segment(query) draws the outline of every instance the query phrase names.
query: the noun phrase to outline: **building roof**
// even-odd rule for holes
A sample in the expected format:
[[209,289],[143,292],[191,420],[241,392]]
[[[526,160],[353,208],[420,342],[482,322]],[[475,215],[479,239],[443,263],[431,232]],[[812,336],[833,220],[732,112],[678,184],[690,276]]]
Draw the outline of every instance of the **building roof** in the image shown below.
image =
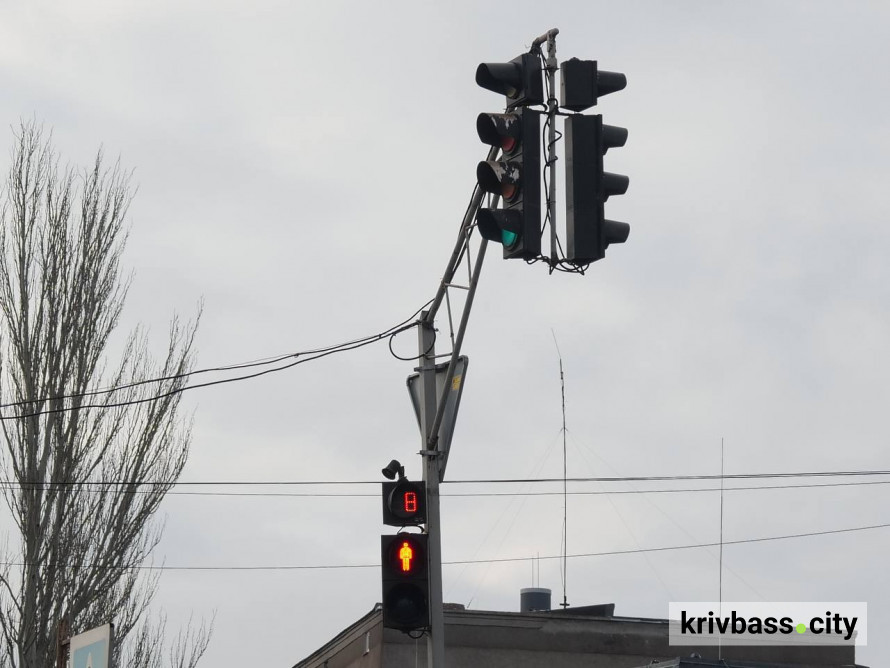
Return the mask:
[[[550,668],[565,668],[592,664],[605,668],[704,668],[710,666],[724,668],[853,668],[855,647],[851,646],[810,646],[722,647],[722,660],[717,660],[717,647],[680,647],[668,645],[668,620],[602,615],[610,607],[596,606],[549,611],[514,612],[466,610],[459,606],[445,606],[446,654],[449,668],[477,666],[518,668],[544,665]],[[426,652],[424,641],[382,626],[382,612],[376,607],[297,664],[293,668],[348,667],[388,668],[392,666],[414,665],[425,666]]]

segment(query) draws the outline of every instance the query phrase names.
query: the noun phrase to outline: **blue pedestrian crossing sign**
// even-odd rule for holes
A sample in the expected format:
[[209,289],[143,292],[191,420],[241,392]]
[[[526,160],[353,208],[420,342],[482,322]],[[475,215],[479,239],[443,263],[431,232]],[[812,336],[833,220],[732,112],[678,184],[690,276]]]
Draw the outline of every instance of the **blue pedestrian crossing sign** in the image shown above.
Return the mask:
[[72,637],[70,643],[70,668],[110,668],[112,633],[113,625],[107,624]]

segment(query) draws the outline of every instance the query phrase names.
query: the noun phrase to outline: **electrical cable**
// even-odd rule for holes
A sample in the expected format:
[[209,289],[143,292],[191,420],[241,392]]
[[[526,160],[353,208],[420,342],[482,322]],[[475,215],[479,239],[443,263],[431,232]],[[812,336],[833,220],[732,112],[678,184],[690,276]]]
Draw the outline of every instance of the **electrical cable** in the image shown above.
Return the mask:
[[[287,497],[360,498],[378,498],[380,493],[343,493],[235,492],[183,492],[169,491],[167,495],[203,496]],[[890,480],[884,481],[867,481],[795,485],[747,486],[740,486],[724,488],[724,492],[771,490],[853,487],[890,484]],[[692,488],[641,490],[637,489],[609,491],[604,490],[588,491],[567,491],[568,496],[587,496],[641,494],[720,492],[720,487],[710,487],[708,488]],[[456,498],[507,497],[562,496],[563,491],[552,491],[550,492],[477,492],[455,493],[442,492],[440,496]]]
[[[726,474],[688,475],[625,476],[601,477],[585,477],[567,478],[568,482],[633,482],[666,481],[707,480],[760,479],[783,478],[820,477],[865,476],[890,475],[890,470],[859,470],[855,471],[788,472],[775,473]],[[453,484],[490,484],[513,483],[519,484],[528,482],[541,483],[561,483],[564,478],[510,479],[479,479],[451,480],[446,482]]]
[[[654,502],[651,496],[643,496],[642,499],[658,513],[667,520],[691,541],[696,542],[700,541],[701,537],[693,534],[686,526],[660,505]],[[588,463],[591,473],[597,470],[587,459],[585,451],[597,458],[612,474],[619,474],[616,469],[590,445],[576,439],[571,435],[578,453],[584,461]],[[746,578],[728,565],[724,564],[720,567],[732,574],[737,580],[754,594],[756,600],[766,600],[767,598],[748,582]],[[614,503],[611,496],[606,497],[616,514],[621,515],[619,508]],[[706,553],[721,565],[722,560],[709,549]],[[647,555],[643,555],[654,571],[657,571],[656,566],[652,563]],[[721,481],[721,486],[713,489],[721,493],[721,498],[723,497],[722,490],[724,486]],[[638,489],[632,483],[628,483],[631,490]],[[763,485],[759,485],[753,489],[767,487]],[[811,485],[797,485],[801,487],[808,487]],[[669,589],[666,583],[662,582],[665,588]],[[856,483],[837,483],[842,484],[858,484]],[[782,487],[782,485],[776,485],[771,487]],[[879,482],[890,482],[890,481],[875,481]],[[724,473],[723,468],[720,473]]]
[[[113,567],[101,564],[83,565],[79,568],[100,569],[166,571],[277,571],[300,570],[326,570],[380,568],[379,562],[372,564],[325,564],[303,565],[243,566],[171,566],[137,565]],[[890,527],[890,522],[870,525],[828,530],[724,541],[723,545],[739,545],[866,531]],[[583,553],[567,555],[571,559],[607,556],[614,556],[716,547],[719,543],[703,543]],[[521,562],[536,560],[561,560],[562,555],[528,557],[510,557],[483,559],[443,561],[442,566],[472,564]],[[0,562],[2,566],[23,567],[27,564],[19,562]],[[63,565],[55,564],[55,568],[63,568]]]
[[[554,137],[553,142],[549,141],[549,132],[557,115],[562,116],[570,115],[559,111],[557,98],[549,77],[544,77],[546,88],[547,102],[546,106],[547,118],[543,125],[541,141],[546,148],[548,155],[555,145],[563,139],[563,133],[553,127]],[[590,263],[578,264],[568,262],[557,231],[555,229],[553,235],[559,255],[559,259],[554,261],[552,258],[542,255],[527,261],[528,265],[540,261],[546,262],[550,274],[556,271],[583,275]],[[553,226],[554,222],[550,216],[551,202],[547,175],[548,169],[552,171],[558,158],[546,159],[542,171],[542,176],[546,198],[546,209],[541,231],[542,238],[548,225]],[[538,53],[542,63],[542,68],[546,69],[548,64],[540,48]]]
[[131,382],[120,385],[93,390],[80,393],[40,397],[36,399],[4,403],[0,403],[0,409],[30,404],[107,394],[151,383],[170,381],[201,374],[215,372],[219,372],[266,365],[280,362],[290,358],[313,353],[318,351],[302,351],[304,352],[289,353],[277,356],[236,364],[205,368],[177,374]]
[[388,345],[390,354],[397,359],[401,361],[413,361],[425,357],[435,346],[437,335],[437,330],[433,328],[433,338],[429,347],[422,354],[406,357],[402,357],[395,353],[392,347],[392,342],[395,336],[403,330],[395,331],[389,338]]
[[[380,493],[326,492],[204,492],[168,491],[167,495],[198,496],[290,497],[322,497],[367,498],[378,497]],[[42,491],[64,486],[95,486],[97,492],[104,492],[108,486],[150,486],[157,483],[142,482],[136,483],[117,481],[19,483],[11,481],[0,481],[0,489],[36,489]],[[174,482],[174,486],[205,485],[259,486],[270,485],[280,486],[301,485],[379,485],[381,481],[275,481],[271,482],[251,481]],[[724,492],[743,491],[853,487],[890,484],[890,480],[866,481],[788,485],[737,486],[724,488]],[[678,488],[580,491],[567,491],[569,496],[580,496],[720,492],[720,487],[704,487],[700,488]],[[456,498],[558,496],[563,495],[563,491],[545,491],[539,492],[523,491],[515,492],[443,492],[442,496]],[[118,490],[127,493],[149,493],[146,489]],[[871,473],[863,472],[863,475],[889,475],[882,472]],[[839,472],[838,477],[855,474]],[[448,485],[454,482],[445,480],[441,485]]]
[[191,390],[251,379],[285,370],[306,362],[311,361],[339,352],[356,349],[370,344],[380,340],[376,338],[352,345],[334,349],[326,352],[309,357],[305,357],[285,365],[262,371],[239,376],[178,387],[171,390],[136,399],[118,402],[92,403],[48,409],[12,416],[0,416],[0,420],[5,421],[35,417],[40,415],[98,408],[104,409],[125,407],[155,401]]
[[293,358],[298,358],[290,363],[250,374],[178,387],[146,397],[126,401],[97,403],[46,409],[12,416],[0,415],[0,421],[28,418],[46,414],[96,408],[117,408],[154,401],[190,390],[228,383],[251,379],[285,370],[306,362],[314,361],[335,353],[361,348],[414,327],[417,323],[411,321],[433,300],[429,300],[408,318],[382,332],[336,345],[264,359],[258,361],[205,369],[138,381],[106,389],[51,397],[30,401],[23,401],[0,404],[0,409],[49,401],[70,399],[101,395],[109,396],[117,391],[147,384],[180,380],[197,374],[215,371],[240,369],[270,364]]

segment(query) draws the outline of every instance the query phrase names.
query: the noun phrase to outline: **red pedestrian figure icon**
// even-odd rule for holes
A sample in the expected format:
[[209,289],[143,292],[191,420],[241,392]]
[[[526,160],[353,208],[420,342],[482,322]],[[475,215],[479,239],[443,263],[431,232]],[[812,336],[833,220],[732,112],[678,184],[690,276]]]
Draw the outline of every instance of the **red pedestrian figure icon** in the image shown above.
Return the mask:
[[414,555],[414,551],[407,540],[402,545],[399,551],[399,558],[402,563],[402,572],[410,572]]

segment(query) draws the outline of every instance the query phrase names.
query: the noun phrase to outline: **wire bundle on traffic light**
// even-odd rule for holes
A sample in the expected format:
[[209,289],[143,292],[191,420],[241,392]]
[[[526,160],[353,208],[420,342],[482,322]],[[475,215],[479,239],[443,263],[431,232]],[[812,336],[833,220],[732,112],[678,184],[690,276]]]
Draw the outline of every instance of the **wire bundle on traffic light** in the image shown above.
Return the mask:
[[[605,219],[604,203],[610,196],[625,194],[629,181],[628,177],[603,171],[603,156],[609,148],[623,146],[628,136],[625,129],[602,124],[602,116],[579,113],[597,104],[599,97],[623,89],[626,85],[625,74],[599,71],[596,61],[585,61],[573,58],[560,64],[560,98],[558,106],[553,88],[556,66],[555,49],[550,59],[545,59],[537,42],[531,52],[521,55],[507,63],[482,63],[476,70],[477,85],[506,96],[506,113],[481,113],[477,119],[477,132],[481,142],[501,149],[500,159],[480,162],[477,168],[477,180],[481,190],[502,200],[498,208],[496,199],[480,209],[475,217],[481,237],[502,245],[504,259],[521,258],[529,262],[544,260],[553,269],[583,273],[589,264],[603,258],[608,245],[626,242],[630,225]],[[545,214],[542,226],[541,172],[547,187],[547,172],[555,163],[553,148],[558,136],[566,139],[566,246],[564,250],[554,230],[551,257],[541,255],[541,238],[547,224],[552,224],[549,193],[545,195]],[[558,115],[565,116],[565,135],[552,130],[542,171],[541,116],[546,135]],[[544,105],[544,111],[530,109],[536,105]]]

